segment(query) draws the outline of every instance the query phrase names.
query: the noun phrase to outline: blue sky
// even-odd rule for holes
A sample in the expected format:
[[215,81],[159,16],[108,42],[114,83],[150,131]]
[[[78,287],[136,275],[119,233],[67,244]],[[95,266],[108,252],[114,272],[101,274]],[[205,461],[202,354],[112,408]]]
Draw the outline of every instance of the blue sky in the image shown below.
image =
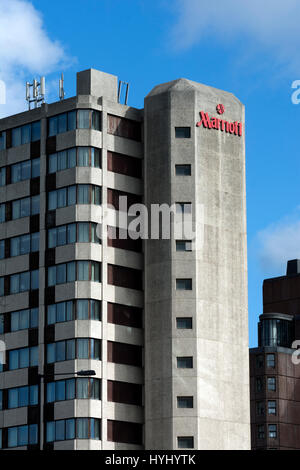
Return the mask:
[[0,77],[7,85],[7,105],[0,105],[0,117],[25,109],[23,82],[46,73],[49,93],[48,101],[57,100],[57,84],[60,73],[64,72],[67,97],[75,95],[76,72],[92,67],[114,74],[131,84],[129,104],[136,107],[143,107],[143,98],[156,84],[183,77],[232,92],[246,105],[246,136],[249,302],[250,345],[255,347],[257,339],[256,328],[258,315],[262,312],[262,279],[285,273],[287,259],[300,257],[300,205],[298,187],[300,165],[298,144],[300,105],[291,104],[292,82],[300,78],[300,57],[296,50],[300,34],[299,27],[300,6],[296,0],[277,1],[265,0],[263,5],[257,0],[241,2],[233,0],[211,5],[206,0],[78,0],[50,1],[0,0],[0,43],[5,45],[0,47]]

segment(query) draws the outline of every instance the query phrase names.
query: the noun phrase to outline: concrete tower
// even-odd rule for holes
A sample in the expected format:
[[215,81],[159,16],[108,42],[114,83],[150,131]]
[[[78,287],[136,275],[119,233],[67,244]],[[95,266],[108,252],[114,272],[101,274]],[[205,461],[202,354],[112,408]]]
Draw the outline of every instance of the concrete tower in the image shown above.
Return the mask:
[[181,78],[155,87],[145,100],[145,199],[149,208],[151,204],[177,204],[177,211],[191,211],[196,225],[195,247],[180,240],[151,240],[145,244],[145,422],[146,449],[174,449],[182,447],[193,447],[199,449],[249,449],[250,440],[247,291],[244,107],[234,95]]

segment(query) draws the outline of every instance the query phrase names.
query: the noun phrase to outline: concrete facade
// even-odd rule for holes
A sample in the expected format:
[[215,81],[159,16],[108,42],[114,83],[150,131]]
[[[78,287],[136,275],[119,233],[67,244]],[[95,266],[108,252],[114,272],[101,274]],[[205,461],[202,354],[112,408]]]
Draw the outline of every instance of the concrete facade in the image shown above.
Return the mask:
[[[40,157],[40,175],[38,183],[30,179],[0,187],[0,204],[5,203],[5,221],[0,224],[0,242],[27,233],[40,233],[39,257],[34,253],[13,257],[6,256],[0,260],[0,274],[4,279],[4,294],[0,299],[0,315],[4,314],[5,331],[0,337],[7,345],[7,363],[0,375],[0,389],[4,397],[0,414],[2,448],[8,447],[10,427],[38,424],[38,442],[28,443],[27,448],[55,449],[120,449],[124,450],[184,448],[184,440],[179,444],[178,438],[191,439],[185,448],[205,449],[249,449],[250,443],[246,237],[244,107],[232,94],[182,79],[156,87],[146,98],[144,111],[117,103],[117,77],[93,70],[78,73],[76,97],[0,120],[0,132],[6,132],[6,148],[0,150],[0,168]],[[100,187],[102,206],[123,192],[150,208],[152,204],[191,203],[197,238],[191,252],[177,252],[172,224],[170,240],[144,240],[142,251],[125,245],[112,245],[105,236],[100,244],[78,241],[49,249],[46,242],[50,228],[76,223],[100,223],[101,208],[95,204],[76,204],[49,210],[49,192],[73,185],[91,185]],[[97,379],[101,380],[101,400],[77,398],[47,403],[46,382],[68,379],[79,370],[95,370]],[[46,306],[78,299],[90,299],[101,302],[102,321],[77,319],[46,325]],[[101,341],[101,360],[78,358],[46,364],[47,344],[76,339],[90,338]],[[92,261],[100,264],[101,282],[78,280],[48,287],[48,268],[75,261]],[[79,146],[101,150],[101,167],[77,166],[48,174],[49,155]],[[78,438],[49,441],[46,423],[76,418],[76,434],[80,418],[100,420],[100,438]],[[92,129],[90,113],[90,128],[79,128],[78,121],[75,129],[49,136],[49,118],[75,110],[92,110],[100,113],[101,130]],[[221,103],[225,106],[224,120],[243,123],[242,137],[229,132],[196,126],[200,110],[217,117],[216,106]],[[7,399],[10,388],[39,384],[39,373],[45,377],[41,382],[42,398],[38,404],[9,409]],[[37,195],[41,196],[39,215],[11,220],[9,213],[10,201]],[[13,312],[39,307],[38,327],[11,332],[6,318]],[[10,146],[11,129],[36,121],[41,121],[40,141],[17,146]],[[9,290],[12,275],[39,268],[39,290],[11,294]],[[38,366],[10,370],[10,350],[38,346]],[[176,176],[175,165],[191,164],[191,176]],[[180,317],[192,318],[192,329],[178,329],[175,320]],[[176,290],[177,279],[192,279],[192,290]],[[175,127],[190,127],[190,138],[175,138]],[[177,368],[177,357],[192,357],[192,368]],[[193,408],[178,408],[178,397],[193,397]],[[133,405],[133,397],[138,386],[143,392]],[[118,208],[107,210],[113,221]],[[143,168],[139,177],[134,169]]]
[[[234,95],[183,79],[155,87],[145,100],[145,192],[147,204],[161,203],[191,202],[196,226],[196,241],[193,251],[186,253],[176,252],[175,240],[151,240],[145,246],[145,359],[146,407],[146,448],[177,448],[177,436],[193,436],[196,449],[249,449],[249,403],[247,307],[246,224],[245,193],[245,138],[212,129],[195,127],[201,110],[216,117],[216,105],[222,102],[225,108],[224,120],[244,122],[244,108]],[[194,408],[190,410],[177,409],[176,398],[185,395],[194,396]],[[177,330],[175,322],[177,317],[192,316],[193,328],[189,330]],[[184,370],[177,368],[176,357],[193,356],[193,368]],[[177,278],[192,278],[192,291],[176,291]],[[175,164],[191,164],[191,176],[175,176]],[[175,138],[175,127],[191,126],[191,138]]]

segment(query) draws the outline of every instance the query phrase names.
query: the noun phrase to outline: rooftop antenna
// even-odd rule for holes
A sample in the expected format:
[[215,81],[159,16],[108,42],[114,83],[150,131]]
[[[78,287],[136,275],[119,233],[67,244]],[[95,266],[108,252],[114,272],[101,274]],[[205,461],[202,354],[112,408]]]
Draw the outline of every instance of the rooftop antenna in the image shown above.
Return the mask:
[[129,90],[129,86],[130,86],[128,82],[122,81],[120,79],[118,89],[118,103],[120,103],[121,97],[124,87],[125,85],[126,89],[125,94],[125,99],[124,104],[127,105],[128,99]]
[[[40,77],[40,82],[38,82],[35,78],[32,83],[26,82],[26,100],[28,103],[29,110],[31,110],[31,106],[32,102],[34,104],[34,108],[37,108],[39,104],[44,103],[45,101],[45,77],[43,76],[44,77]],[[31,92],[31,88],[32,90],[32,95]]]
[[64,76],[62,72],[61,77],[59,81],[59,97],[61,101],[64,100],[65,96],[64,83]]

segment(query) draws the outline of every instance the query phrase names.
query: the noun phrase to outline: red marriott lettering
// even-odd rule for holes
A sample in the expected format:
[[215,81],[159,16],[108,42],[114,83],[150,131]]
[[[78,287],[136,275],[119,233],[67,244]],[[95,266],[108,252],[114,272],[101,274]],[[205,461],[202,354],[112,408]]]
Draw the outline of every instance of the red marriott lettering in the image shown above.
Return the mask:
[[210,118],[208,114],[202,111],[200,113],[201,121],[197,122],[197,127],[201,127],[202,123],[205,128],[220,130],[232,134],[239,136],[242,136],[243,126],[241,122],[230,122],[214,117]]

